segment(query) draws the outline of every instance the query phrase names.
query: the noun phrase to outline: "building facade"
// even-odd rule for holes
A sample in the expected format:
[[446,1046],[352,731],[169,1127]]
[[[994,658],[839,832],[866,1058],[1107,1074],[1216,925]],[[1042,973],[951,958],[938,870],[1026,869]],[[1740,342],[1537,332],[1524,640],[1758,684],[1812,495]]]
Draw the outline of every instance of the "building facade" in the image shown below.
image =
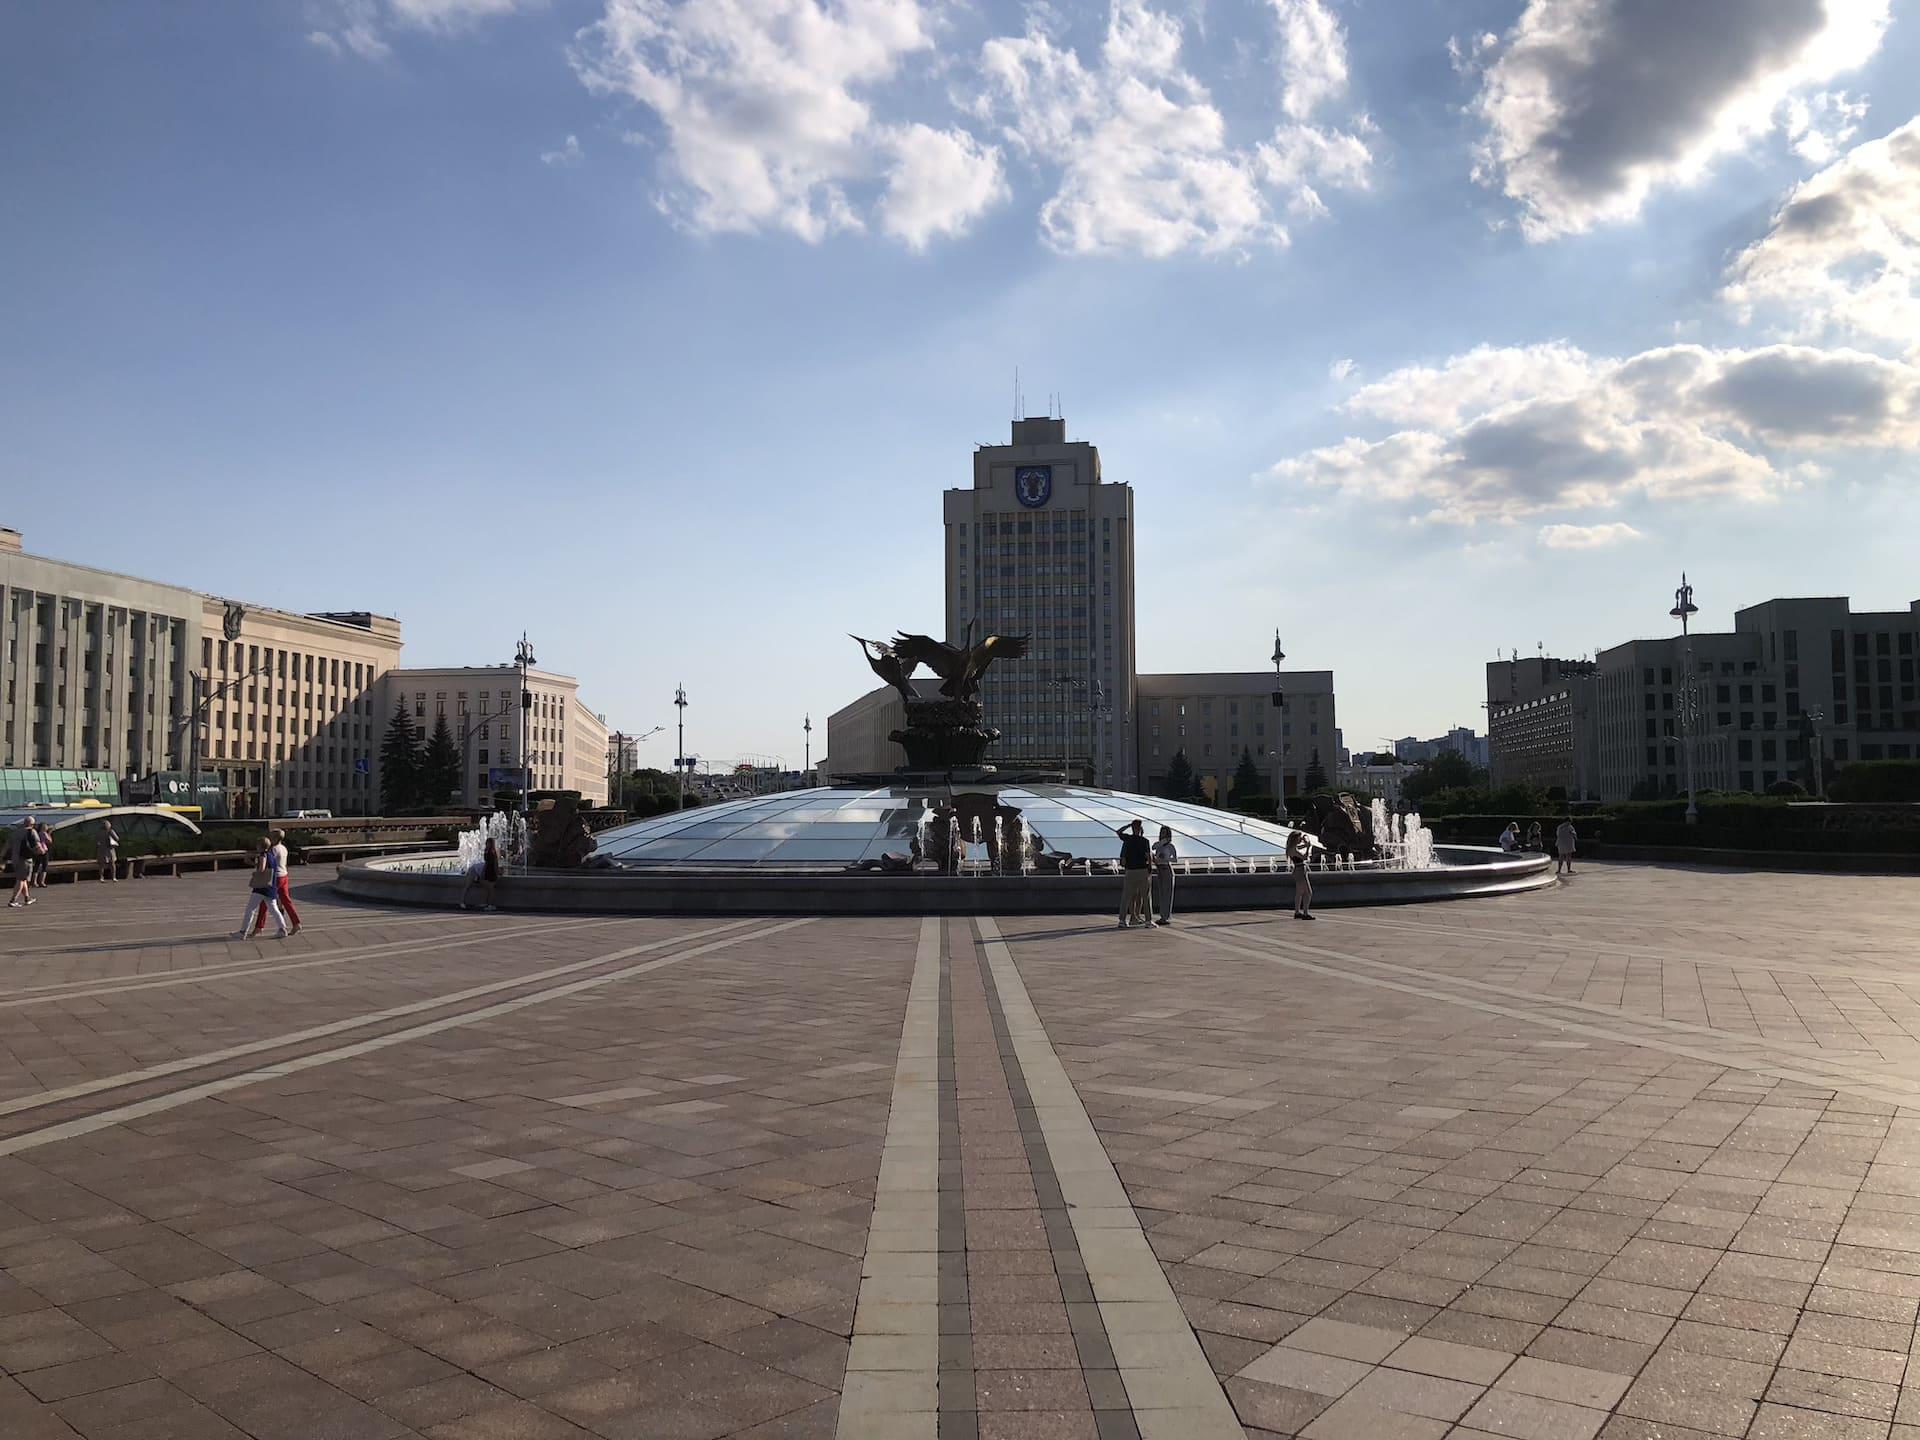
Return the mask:
[[[1695,787],[1759,792],[1788,779],[1814,788],[1816,753],[1830,771],[1859,760],[1920,758],[1920,601],[1903,610],[1855,613],[1845,597],[1774,598],[1736,612],[1733,632],[1695,632],[1688,641],[1679,636],[1629,642],[1600,652],[1600,795],[1607,800],[1677,795],[1686,789],[1686,736],[1693,735]],[[1686,722],[1690,689],[1694,721]]]
[[1415,772],[1416,766],[1402,762],[1344,766],[1337,772],[1336,789],[1350,793],[1363,802],[1378,797],[1391,808],[1397,807],[1401,800],[1401,788],[1406,778]]
[[302,809],[327,809],[341,815],[375,813],[379,807],[380,685],[401,656],[400,622],[365,612],[301,614],[204,595],[199,658],[207,700],[200,742],[202,770],[215,776],[231,816],[274,815]]
[[1444,753],[1457,753],[1474,766],[1485,768],[1489,762],[1487,738],[1477,735],[1470,727],[1456,726],[1440,736],[1424,740],[1409,736],[1394,741],[1394,755],[1397,760],[1411,764],[1418,764]]
[[1277,763],[1284,796],[1312,789],[1308,776],[1315,768],[1329,782],[1337,770],[1333,676],[1331,671],[1285,671],[1277,678],[1283,702],[1275,707],[1276,676],[1270,671],[1146,674],[1137,676],[1137,788],[1163,794],[1174,755],[1184,750],[1205,794],[1224,804],[1244,751],[1251,756],[1269,792]]
[[185,720],[189,712],[193,661],[202,639],[202,601],[195,592],[24,553],[18,531],[0,528],[0,767],[110,771],[119,776],[139,776],[181,765],[185,752]]
[[1598,794],[1600,758],[1597,691],[1599,668],[1595,663],[1538,656],[1491,662],[1486,668],[1488,722],[1487,753],[1492,786],[1529,782],[1544,790],[1561,789],[1569,799],[1593,798]]
[[[1135,707],[1135,636],[1133,498],[1130,486],[1102,480],[1099,452],[1091,443],[1067,441],[1063,418],[1029,418],[1013,421],[1010,445],[976,448],[971,489],[949,489],[944,497],[947,640],[995,633],[1030,636],[1028,658],[989,669],[980,690],[988,724],[1002,730],[992,758],[1002,769],[1063,769],[1078,781],[1137,789],[1137,750],[1128,734]],[[852,765],[829,741],[835,765]]]
[[522,766],[521,710],[525,709],[527,735],[524,744],[531,790],[577,790],[589,804],[605,805],[608,794],[608,733],[604,720],[579,701],[576,678],[535,667],[527,670],[528,705],[519,706],[520,672],[516,665],[395,669],[387,675],[379,728],[382,734],[397,704],[404,704],[424,742],[443,716],[462,755],[463,784],[455,803],[471,807],[488,806],[495,788],[518,787]]

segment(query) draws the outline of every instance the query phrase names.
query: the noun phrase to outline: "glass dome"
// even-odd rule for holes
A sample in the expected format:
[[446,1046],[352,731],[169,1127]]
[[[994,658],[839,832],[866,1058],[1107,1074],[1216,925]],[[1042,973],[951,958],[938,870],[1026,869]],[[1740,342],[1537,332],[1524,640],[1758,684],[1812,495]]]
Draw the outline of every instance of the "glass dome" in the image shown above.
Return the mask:
[[1288,827],[1195,804],[1083,786],[1011,783],[1003,785],[825,787],[717,803],[635,822],[600,833],[594,859],[632,868],[678,865],[697,867],[777,866],[832,867],[908,852],[925,819],[956,795],[983,794],[1014,808],[1046,852],[1096,860],[1118,859],[1118,828],[1138,818],[1152,840],[1167,825],[1182,860],[1238,859],[1267,861],[1284,853]]

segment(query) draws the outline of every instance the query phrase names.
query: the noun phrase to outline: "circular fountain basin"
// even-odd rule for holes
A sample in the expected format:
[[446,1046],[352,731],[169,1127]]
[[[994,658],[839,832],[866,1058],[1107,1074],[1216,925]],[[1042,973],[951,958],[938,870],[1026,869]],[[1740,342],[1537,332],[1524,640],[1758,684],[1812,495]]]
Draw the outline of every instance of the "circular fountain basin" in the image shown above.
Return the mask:
[[[1180,854],[1176,910],[1291,908],[1293,883],[1283,860],[1290,827],[1199,805],[1089,787],[983,779],[977,783],[825,787],[724,803],[638,821],[600,834],[593,869],[514,872],[498,888],[501,908],[543,912],[725,914],[940,914],[1113,913],[1118,905],[1118,827],[1138,818],[1152,837],[1166,825]],[[1489,847],[1435,848],[1431,867],[1409,868],[1393,862],[1311,871],[1316,905],[1399,903],[1508,893],[1555,883],[1547,856],[1509,856]],[[460,858],[452,853],[354,862],[341,868],[336,888],[349,895],[391,903],[453,904],[464,883]],[[930,852],[944,833],[956,843],[948,874],[930,861],[896,874],[879,871],[880,859]],[[954,831],[941,828],[955,806],[985,817],[976,829],[963,817]],[[1071,873],[1034,873],[1056,871],[1061,857],[1072,857]]]

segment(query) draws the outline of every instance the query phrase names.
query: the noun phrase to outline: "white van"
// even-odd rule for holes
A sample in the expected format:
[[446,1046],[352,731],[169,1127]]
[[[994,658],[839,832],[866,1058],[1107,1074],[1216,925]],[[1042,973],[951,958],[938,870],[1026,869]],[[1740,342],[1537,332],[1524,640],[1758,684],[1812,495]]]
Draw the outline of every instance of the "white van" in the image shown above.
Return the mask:
[[291,819],[334,819],[332,811],[325,809],[302,809],[290,812],[282,818]]

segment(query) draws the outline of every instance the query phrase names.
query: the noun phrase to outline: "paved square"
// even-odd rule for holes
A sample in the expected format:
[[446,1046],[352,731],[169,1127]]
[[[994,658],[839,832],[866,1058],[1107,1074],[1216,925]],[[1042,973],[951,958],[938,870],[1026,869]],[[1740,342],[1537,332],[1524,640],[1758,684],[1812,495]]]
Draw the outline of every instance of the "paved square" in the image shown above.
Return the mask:
[[1908,1385],[1920,1296],[1920,885],[1906,878],[1763,875],[1596,864],[1554,892],[1430,907],[1188,916],[1170,929],[1121,933],[1082,917],[699,920],[443,914],[340,904],[311,871],[294,940],[232,941],[239,882],[227,875],[55,888],[0,927],[0,1436],[290,1440],[525,1437],[1207,1440],[1217,1436],[1920,1440],[1920,1371]]

